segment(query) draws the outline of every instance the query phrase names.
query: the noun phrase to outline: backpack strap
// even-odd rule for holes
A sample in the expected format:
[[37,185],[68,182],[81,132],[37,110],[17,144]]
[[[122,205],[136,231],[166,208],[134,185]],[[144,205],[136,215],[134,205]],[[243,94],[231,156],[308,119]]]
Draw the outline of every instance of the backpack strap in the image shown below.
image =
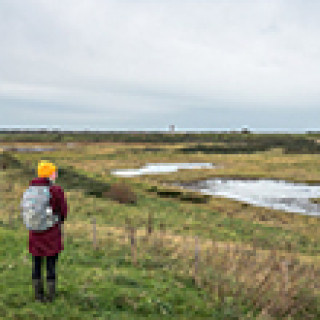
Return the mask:
[[[62,219],[60,212],[58,210],[54,210],[56,211],[53,211],[53,214],[58,216],[59,220],[59,224],[60,226],[62,220],[62,223],[64,219]],[[54,185],[53,181],[48,178],[46,179],[48,182],[49,187],[54,186]]]
[[[59,226],[61,223],[61,221],[62,223],[64,219],[62,218],[61,214],[58,210],[54,210],[56,211],[53,211],[53,214],[58,216],[59,220]],[[54,183],[49,179],[48,178],[49,182],[49,185],[50,187],[54,185]]]

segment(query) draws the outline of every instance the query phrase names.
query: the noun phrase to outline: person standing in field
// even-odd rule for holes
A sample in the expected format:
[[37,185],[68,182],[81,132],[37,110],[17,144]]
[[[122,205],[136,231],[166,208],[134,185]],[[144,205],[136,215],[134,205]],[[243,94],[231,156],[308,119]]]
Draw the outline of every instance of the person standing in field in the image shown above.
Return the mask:
[[[29,251],[32,255],[32,282],[35,293],[35,300],[42,302],[51,302],[54,300],[56,293],[56,281],[57,277],[56,272],[56,266],[59,253],[64,249],[61,232],[61,224],[63,224],[67,216],[67,202],[62,188],[54,183],[57,176],[57,169],[52,163],[45,161],[41,161],[38,165],[38,178],[36,178],[31,181],[29,186],[49,186],[50,196],[50,207],[52,208],[52,212],[59,216],[58,222],[46,230],[40,231],[29,230]],[[46,260],[47,280],[47,297],[44,296],[44,283],[42,277],[42,264],[44,260]]]

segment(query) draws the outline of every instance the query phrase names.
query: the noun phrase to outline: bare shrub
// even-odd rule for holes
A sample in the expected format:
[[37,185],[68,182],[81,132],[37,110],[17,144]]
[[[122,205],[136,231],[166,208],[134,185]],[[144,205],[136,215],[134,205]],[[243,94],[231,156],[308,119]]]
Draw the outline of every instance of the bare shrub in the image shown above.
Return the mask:
[[105,192],[103,195],[106,197],[110,198],[119,202],[123,204],[136,204],[137,202],[137,197],[136,195],[131,188],[131,187],[123,183],[117,183],[111,185],[109,191]]

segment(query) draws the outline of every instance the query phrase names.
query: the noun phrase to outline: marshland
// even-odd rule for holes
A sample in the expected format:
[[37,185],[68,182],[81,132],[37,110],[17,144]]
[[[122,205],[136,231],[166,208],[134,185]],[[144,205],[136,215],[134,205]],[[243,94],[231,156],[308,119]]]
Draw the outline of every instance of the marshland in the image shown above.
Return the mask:
[[[0,189],[1,281],[0,318],[16,319],[159,319],[164,317],[174,319],[320,319],[319,303],[320,299],[320,240],[318,210],[319,197],[317,193],[308,201],[315,205],[314,212],[297,213],[258,205],[216,194],[206,194],[198,190],[179,187],[183,185],[198,184],[209,179],[221,179],[251,181],[273,180],[309,186],[320,186],[320,152],[319,135],[303,134],[295,135],[283,134],[238,134],[78,134],[0,134]],[[43,306],[32,301],[31,274],[31,259],[27,247],[28,233],[20,218],[20,199],[29,182],[35,175],[37,164],[40,159],[52,160],[60,170],[56,183],[62,186],[67,196],[69,212],[64,228],[65,247],[58,265],[58,296],[53,305]],[[188,169],[168,170],[130,176],[115,175],[114,171],[138,169],[156,163],[161,164],[195,163],[212,165]],[[93,220],[95,224],[96,236],[93,244]]]

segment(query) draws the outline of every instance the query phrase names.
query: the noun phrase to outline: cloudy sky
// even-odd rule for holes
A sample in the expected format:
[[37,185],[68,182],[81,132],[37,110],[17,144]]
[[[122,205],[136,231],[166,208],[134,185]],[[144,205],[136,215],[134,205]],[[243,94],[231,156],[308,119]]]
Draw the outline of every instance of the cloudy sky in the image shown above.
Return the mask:
[[40,127],[72,129],[79,128],[121,130],[167,129],[170,124],[175,124],[177,129],[239,129],[244,126],[258,130],[279,129],[298,130],[319,129],[320,111],[320,32],[320,1],[269,0],[114,0],[0,0],[0,127]]

